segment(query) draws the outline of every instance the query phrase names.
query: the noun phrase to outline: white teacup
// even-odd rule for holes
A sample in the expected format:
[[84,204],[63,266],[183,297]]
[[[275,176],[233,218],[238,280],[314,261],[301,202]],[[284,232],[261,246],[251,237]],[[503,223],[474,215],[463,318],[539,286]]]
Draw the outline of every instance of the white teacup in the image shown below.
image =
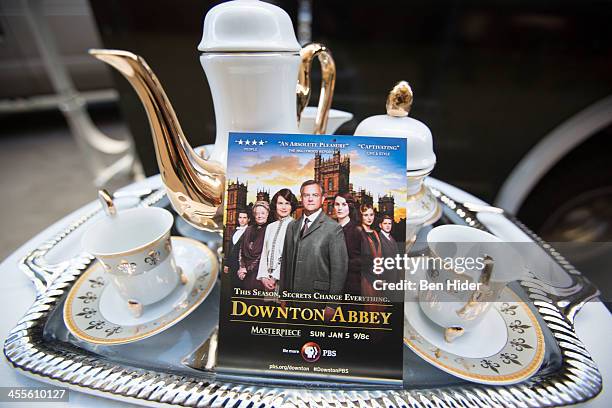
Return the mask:
[[172,253],[170,232],[174,219],[171,213],[165,209],[153,207],[142,207],[130,209],[105,217],[90,227],[82,236],[82,245],[85,251],[90,253],[97,258],[120,295],[125,299],[134,315],[138,316],[143,312],[141,307],[160,301],[173,291],[179,281],[180,272],[176,269]]
[[[426,235],[433,266],[427,269],[426,279],[429,284],[439,284],[438,289],[429,288],[419,291],[419,304],[426,316],[432,321],[445,329],[445,338],[448,343],[466,331],[475,328],[483,319],[490,307],[491,303],[497,301],[501,293],[509,282],[520,279],[525,271],[520,254],[510,245],[491,234],[475,228],[456,225],[444,225],[433,229]],[[477,288],[449,289],[449,282],[460,282],[460,284],[480,284]],[[474,260],[466,265],[467,258]]]

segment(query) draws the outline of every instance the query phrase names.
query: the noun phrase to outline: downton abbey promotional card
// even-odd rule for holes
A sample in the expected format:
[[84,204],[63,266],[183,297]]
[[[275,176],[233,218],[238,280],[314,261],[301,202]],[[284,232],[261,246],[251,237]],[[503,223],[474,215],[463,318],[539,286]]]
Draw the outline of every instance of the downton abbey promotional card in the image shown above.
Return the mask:
[[406,140],[401,138],[295,135],[252,133],[230,133],[225,204],[224,259],[221,296],[218,353],[218,369],[221,373],[332,381],[394,384],[402,380],[403,299],[392,299],[380,286],[380,281],[398,281],[400,272],[373,267],[376,258],[393,257],[403,252],[405,239],[406,179]]

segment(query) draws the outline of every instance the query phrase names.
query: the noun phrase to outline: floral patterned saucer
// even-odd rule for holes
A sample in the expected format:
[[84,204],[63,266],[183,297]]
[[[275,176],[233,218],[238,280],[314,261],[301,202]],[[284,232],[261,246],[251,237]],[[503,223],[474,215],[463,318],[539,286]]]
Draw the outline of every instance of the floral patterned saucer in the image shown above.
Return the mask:
[[108,345],[129,343],[149,337],[161,332],[182,320],[204,301],[212,289],[217,279],[219,266],[215,254],[205,245],[192,239],[181,237],[172,237],[174,260],[187,277],[187,283],[183,285],[179,284],[167,297],[154,304],[145,306],[143,314],[137,318],[130,313],[121,297],[106,275],[99,262],[95,262],[84,272],[70,290],[64,306],[64,322],[71,333],[78,338],[91,343]]
[[460,378],[473,382],[485,384],[501,385],[517,383],[527,379],[537,372],[544,359],[544,339],[541,327],[531,310],[511,289],[507,288],[503,292],[500,300],[494,304],[478,326],[450,343],[445,342],[443,329],[430,321],[422,311],[416,298],[407,300],[405,307],[404,342],[415,353],[436,367]]

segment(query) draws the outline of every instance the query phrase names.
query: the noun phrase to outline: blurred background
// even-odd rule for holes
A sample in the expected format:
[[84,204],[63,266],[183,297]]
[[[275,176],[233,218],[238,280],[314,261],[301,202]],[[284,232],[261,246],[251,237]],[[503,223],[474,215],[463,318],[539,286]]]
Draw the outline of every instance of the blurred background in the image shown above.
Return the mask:
[[[349,135],[366,116],[384,113],[386,94],[398,80],[409,80],[416,95],[411,114],[432,129],[438,162],[433,176],[464,189],[517,215],[532,229],[548,241],[604,242],[612,239],[612,41],[612,4],[608,1],[556,1],[530,0],[367,2],[296,0],[273,2],[289,12],[301,42],[322,42],[332,50],[338,71],[333,107],[354,113],[354,119],[336,132]],[[158,171],[144,109],[127,82],[85,52],[92,47],[127,49],[144,57],[160,79],[178,115],[185,134],[193,145],[212,143],[216,132],[211,94],[197,56],[204,13],[219,2],[188,0],[162,1],[90,0],[1,0],[0,7],[0,160],[3,201],[2,224],[8,233],[2,234],[0,259],[54,221],[93,199],[98,185],[113,189]],[[607,281],[605,271],[587,271],[599,285]],[[577,265],[589,270],[588,261],[575,254],[568,254]],[[320,77],[315,68],[314,82]]]

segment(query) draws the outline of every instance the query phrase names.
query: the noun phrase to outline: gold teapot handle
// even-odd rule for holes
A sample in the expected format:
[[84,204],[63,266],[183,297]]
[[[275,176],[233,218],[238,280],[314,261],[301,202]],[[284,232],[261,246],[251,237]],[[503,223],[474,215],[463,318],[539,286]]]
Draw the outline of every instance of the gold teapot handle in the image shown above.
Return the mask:
[[301,64],[298,80],[297,89],[297,119],[299,124],[302,112],[309,102],[311,91],[311,72],[312,62],[315,56],[317,57],[321,66],[322,77],[322,81],[317,113],[315,120],[314,134],[324,134],[326,130],[327,126],[328,117],[331,106],[335,86],[336,72],[335,63],[329,49],[323,45],[318,43],[312,43],[303,47],[300,52]]

